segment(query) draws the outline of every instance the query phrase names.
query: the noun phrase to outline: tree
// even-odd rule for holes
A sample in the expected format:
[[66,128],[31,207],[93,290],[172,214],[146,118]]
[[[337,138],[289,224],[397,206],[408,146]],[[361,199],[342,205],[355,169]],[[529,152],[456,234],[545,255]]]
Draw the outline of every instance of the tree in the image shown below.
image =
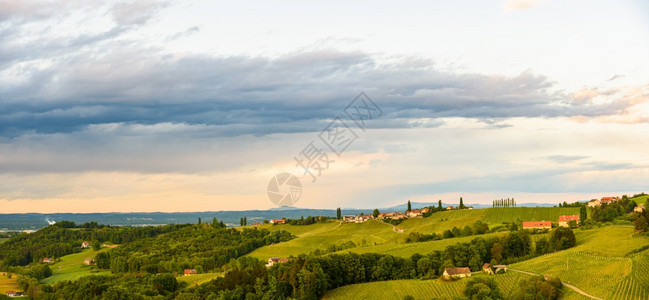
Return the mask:
[[461,196],[460,199],[459,209],[464,209],[465,207],[463,203],[463,200]]
[[472,277],[467,283],[464,291],[464,295],[469,299],[474,300],[491,300],[504,299],[500,292],[496,283],[494,279],[490,277]]
[[462,236],[469,236],[473,235],[473,231],[469,225],[467,225],[463,228],[462,232]]
[[584,223],[583,222],[587,219],[587,212],[586,205],[582,205],[580,208],[580,222]]
[[97,240],[95,240],[93,244],[93,246],[92,246],[94,251],[99,251],[101,247],[101,243]]
[[341,214],[341,209],[339,206],[337,209],[336,215],[337,213],[337,219],[341,220],[339,219],[341,219],[342,212]]
[[558,227],[551,232],[551,236],[549,241],[552,248],[557,251],[566,249],[575,246],[576,240],[572,229],[565,227]]
[[202,223],[200,216],[198,219],[198,225],[201,225],[201,221]]
[[376,218],[379,216],[380,212],[378,209],[374,209],[373,213],[373,217]]
[[642,215],[638,215],[636,218],[635,222],[634,220],[634,225],[635,231],[639,233],[643,233],[646,232],[649,227],[649,222],[647,222],[647,219]]
[[407,207],[407,211],[411,211],[411,209],[412,209],[410,200],[408,200]]
[[503,256],[502,257],[503,248],[501,244],[499,243],[494,243],[491,249],[491,256],[493,260],[498,263],[501,261]]
[[512,299],[520,300],[527,299],[539,299],[556,300],[560,298],[563,285],[558,278],[553,278],[546,281],[543,276],[538,276],[536,277],[521,281],[517,289],[513,291]]

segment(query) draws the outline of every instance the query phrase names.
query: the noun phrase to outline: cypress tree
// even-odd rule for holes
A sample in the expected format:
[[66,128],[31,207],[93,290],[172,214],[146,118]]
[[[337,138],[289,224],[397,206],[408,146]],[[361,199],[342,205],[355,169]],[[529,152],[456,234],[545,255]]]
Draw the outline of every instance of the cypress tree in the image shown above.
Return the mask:
[[407,211],[410,211],[411,209],[411,204],[410,200],[408,200],[407,207]]

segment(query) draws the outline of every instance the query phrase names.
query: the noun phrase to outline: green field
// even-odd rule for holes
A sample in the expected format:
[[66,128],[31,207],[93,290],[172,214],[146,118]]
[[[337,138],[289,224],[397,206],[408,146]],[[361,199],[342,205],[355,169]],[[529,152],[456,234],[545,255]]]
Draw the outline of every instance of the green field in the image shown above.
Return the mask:
[[447,246],[459,243],[466,243],[477,237],[481,237],[486,238],[486,237],[502,235],[506,233],[494,233],[482,235],[445,239],[441,240],[413,243],[385,244],[373,246],[361,247],[353,248],[341,251],[341,253],[345,253],[349,252],[356,253],[375,253],[388,254],[399,257],[407,258],[411,256],[415,253],[426,254],[430,253],[436,250],[444,250]]
[[4,243],[6,241],[10,239],[8,238],[0,238],[0,244]]
[[404,243],[409,232],[432,233],[441,233],[446,230],[455,227],[461,228],[478,220],[488,222],[491,226],[514,221],[551,220],[556,222],[559,216],[565,214],[579,214],[579,208],[569,208],[547,207],[537,208],[518,207],[514,208],[496,208],[446,211],[435,213],[427,218],[421,218],[407,219],[396,227],[405,229],[405,233],[397,233],[393,231],[392,225],[376,220],[371,220],[362,224],[350,223],[342,223],[335,221],[310,225],[273,225],[265,224],[258,227],[273,230],[286,230],[297,236],[295,240],[259,248],[247,255],[264,261],[273,256],[285,257],[311,253],[317,249],[323,250],[334,244],[338,245],[348,241],[354,242],[358,247],[344,250],[359,253],[375,252],[407,257],[414,253],[429,253],[434,250],[440,250],[451,244],[469,241],[475,237],[467,237],[438,241],[408,244]]
[[176,277],[177,281],[180,282],[185,282],[190,286],[196,286],[202,284],[218,277],[222,277],[225,273],[207,273],[203,274],[197,274],[189,276],[180,276]]
[[645,252],[628,257],[624,255],[632,250],[649,244],[649,238],[632,236],[633,227],[610,226],[599,229],[583,230],[575,230],[578,243],[576,247],[563,251],[546,255],[512,265],[509,267],[541,274],[547,274],[558,277],[563,281],[570,283],[595,296],[605,299],[649,299],[649,254]]
[[0,294],[1,294],[5,295],[6,291],[12,290],[10,291],[21,291],[21,290],[17,282],[17,278],[20,276],[16,274],[12,274],[12,279],[8,278],[7,273],[5,272],[0,272]]
[[42,283],[49,284],[64,280],[76,280],[84,276],[93,275],[104,275],[111,274],[110,271],[100,271],[99,273],[95,266],[89,266],[83,264],[85,258],[94,258],[98,252],[108,251],[110,248],[104,248],[99,251],[95,251],[91,249],[86,249],[79,253],[72,254],[61,257],[59,262],[50,265],[53,275],[41,281]]
[[247,255],[262,260],[266,260],[270,257],[277,256],[281,257],[296,256],[300,254],[306,254],[318,249],[324,250],[329,246],[333,244],[341,244],[347,241],[351,241],[358,245],[369,245],[391,243],[395,244],[399,242],[403,239],[404,234],[395,233],[392,229],[391,225],[374,220],[363,223],[346,223],[332,222],[303,226],[279,225],[272,226],[272,230],[277,230],[282,229],[298,235],[297,238],[290,241],[262,247],[255,250]]
[[[341,287],[330,291],[326,293],[323,299],[403,299],[404,296],[411,295],[416,299],[430,299],[434,298],[443,299],[451,299],[462,294],[467,279],[449,282],[439,280],[398,280],[357,284]],[[515,287],[517,287],[519,280],[531,276],[520,273],[512,272],[493,276],[499,289],[504,296],[510,295]],[[480,274],[475,276],[488,276]]]

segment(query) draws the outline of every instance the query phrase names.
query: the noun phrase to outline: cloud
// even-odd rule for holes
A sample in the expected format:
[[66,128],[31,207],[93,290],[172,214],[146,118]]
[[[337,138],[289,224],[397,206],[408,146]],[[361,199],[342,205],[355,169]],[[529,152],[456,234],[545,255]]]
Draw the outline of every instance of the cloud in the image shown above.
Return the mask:
[[506,11],[516,11],[529,9],[547,0],[505,0],[502,4],[503,9]]
[[195,125],[223,126],[222,134],[227,135],[317,131],[328,120],[337,117],[359,91],[366,91],[381,107],[386,115],[368,125],[375,128],[438,126],[437,118],[454,117],[478,118],[496,127],[508,127],[505,123],[495,124],[492,120],[504,120],[514,117],[602,116],[622,113],[630,105],[646,100],[646,96],[616,98],[601,104],[590,101],[595,95],[604,94],[615,96],[617,92],[591,90],[587,96],[584,91],[571,96],[550,91],[554,83],[546,77],[526,71],[516,76],[473,74],[459,74],[438,70],[431,65],[400,63],[386,64],[366,53],[325,50],[292,53],[273,58],[265,57],[192,55],[170,56],[152,49],[137,51],[118,48],[112,51],[94,54],[91,60],[83,53],[39,68],[26,68],[18,71],[22,80],[12,84],[1,84],[0,135],[15,136],[27,133],[66,133],[82,130],[90,125],[119,123],[152,125],[159,123],[173,123]]
[[567,163],[588,158],[588,156],[570,155],[552,155],[544,157],[555,162],[560,163]]

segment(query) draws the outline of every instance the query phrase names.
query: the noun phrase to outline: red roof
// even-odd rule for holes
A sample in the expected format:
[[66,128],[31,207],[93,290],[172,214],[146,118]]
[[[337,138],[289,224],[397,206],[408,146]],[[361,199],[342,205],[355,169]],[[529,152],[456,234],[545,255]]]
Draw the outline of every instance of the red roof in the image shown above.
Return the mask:
[[197,273],[196,269],[184,269],[184,273],[185,275],[190,274],[197,274]]
[[575,221],[579,221],[579,216],[577,215],[561,215],[559,218],[559,222],[568,222],[573,220]]
[[600,200],[603,202],[606,202],[617,201],[617,198],[615,197],[604,197]]
[[523,222],[523,228],[528,228],[543,227],[547,227],[551,228],[552,224],[552,222],[550,221],[538,221],[534,222]]

